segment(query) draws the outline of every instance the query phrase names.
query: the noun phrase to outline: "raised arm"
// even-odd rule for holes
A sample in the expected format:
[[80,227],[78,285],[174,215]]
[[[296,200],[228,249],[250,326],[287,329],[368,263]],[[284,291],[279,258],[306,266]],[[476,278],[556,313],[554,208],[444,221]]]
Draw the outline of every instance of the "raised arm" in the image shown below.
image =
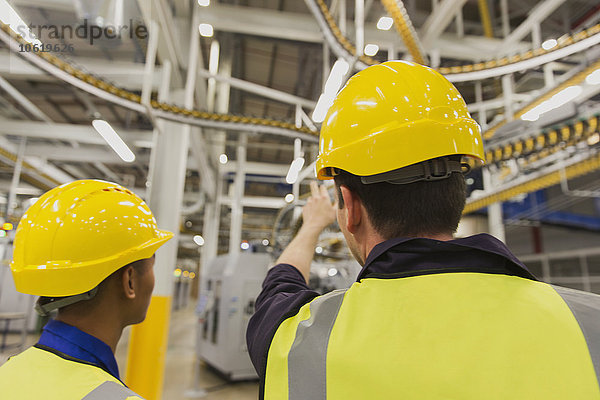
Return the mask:
[[332,204],[330,197],[325,186],[320,186],[315,182],[311,182],[311,196],[302,210],[303,224],[295,237],[286,248],[277,260],[277,264],[289,264],[297,268],[302,273],[307,283],[309,278],[310,268],[318,238],[323,229],[335,221],[337,204]]

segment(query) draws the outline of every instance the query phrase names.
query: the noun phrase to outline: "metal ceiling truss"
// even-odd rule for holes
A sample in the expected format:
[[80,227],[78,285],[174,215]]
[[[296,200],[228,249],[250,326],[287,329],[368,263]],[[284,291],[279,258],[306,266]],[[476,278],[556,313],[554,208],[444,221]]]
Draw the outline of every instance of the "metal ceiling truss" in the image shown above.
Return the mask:
[[[317,142],[316,132],[306,127],[297,127],[293,124],[281,121],[224,114],[212,113],[190,109],[176,105],[159,102],[155,100],[150,100],[151,110],[147,109],[142,103],[139,95],[117,87],[98,78],[75,68],[68,63],[48,52],[25,52],[20,54],[33,64],[58,78],[102,99],[143,114],[151,113],[153,118],[162,118],[166,120],[204,127],[229,130],[262,133],[267,133],[294,138],[298,137],[310,142]],[[12,51],[18,52],[19,44],[23,44],[23,39],[4,25],[0,31],[0,39],[6,43]]]

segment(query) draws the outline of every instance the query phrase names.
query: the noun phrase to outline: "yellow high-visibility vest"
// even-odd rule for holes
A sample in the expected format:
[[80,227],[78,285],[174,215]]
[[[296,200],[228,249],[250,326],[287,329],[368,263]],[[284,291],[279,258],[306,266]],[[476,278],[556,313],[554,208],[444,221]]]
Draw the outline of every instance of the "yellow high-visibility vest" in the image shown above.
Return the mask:
[[20,354],[10,358],[5,364],[0,367],[0,398],[4,399],[27,400],[81,400],[138,400],[142,398],[126,387],[117,379],[99,367],[81,361],[60,356],[51,352],[35,347],[31,347]]
[[600,296],[509,275],[469,273],[442,273],[392,279],[365,278],[348,289],[335,291],[315,299],[302,307],[296,315],[285,320],[276,331],[268,352],[265,380],[265,400],[321,400],[384,399],[423,400],[442,399],[446,400],[567,399],[600,400]]

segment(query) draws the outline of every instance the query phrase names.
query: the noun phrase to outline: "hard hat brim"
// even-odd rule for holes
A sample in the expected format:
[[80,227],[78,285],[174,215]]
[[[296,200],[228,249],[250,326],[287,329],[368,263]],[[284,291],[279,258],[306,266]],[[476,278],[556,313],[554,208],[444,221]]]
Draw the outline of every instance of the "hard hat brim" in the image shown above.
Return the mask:
[[[68,260],[50,260],[46,264],[18,266],[11,262],[11,268],[16,290],[22,293],[48,297],[60,297],[76,295],[86,292],[94,288],[110,275],[122,267],[135,261],[152,257],[156,250],[173,237],[174,233],[164,230],[157,230],[155,237],[136,247],[103,259],[86,262],[72,263]],[[84,281],[77,278],[83,275],[90,277]],[[43,273],[43,280],[38,277],[39,273]]]
[[[316,166],[317,178],[321,180],[333,179],[327,172],[328,167],[337,168],[359,176],[370,176],[390,171],[430,159],[451,155],[461,155],[471,157],[482,162],[484,158],[483,144],[480,138],[480,126],[474,121],[467,118],[462,118],[451,124],[441,123],[430,120],[423,120],[416,122],[394,126],[389,125],[377,135],[377,140],[373,140],[372,134],[366,134],[362,139],[319,154]],[[425,125],[428,129],[421,127]]]

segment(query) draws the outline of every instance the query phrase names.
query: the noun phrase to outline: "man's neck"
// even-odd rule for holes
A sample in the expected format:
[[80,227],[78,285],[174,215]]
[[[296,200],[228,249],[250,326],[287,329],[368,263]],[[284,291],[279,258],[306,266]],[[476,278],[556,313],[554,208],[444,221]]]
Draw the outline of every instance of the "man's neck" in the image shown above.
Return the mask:
[[[387,240],[376,232],[375,230],[371,230],[369,235],[366,235],[362,252],[363,258],[362,262],[365,263],[366,259],[375,246]],[[414,237],[426,238],[441,241],[449,241],[455,238],[451,234],[422,234]]]
[[105,343],[110,347],[114,354],[123,329],[122,326],[104,315],[102,317],[92,314],[81,317],[70,314],[59,313],[56,319],[61,322],[71,325],[88,334],[97,338]]

